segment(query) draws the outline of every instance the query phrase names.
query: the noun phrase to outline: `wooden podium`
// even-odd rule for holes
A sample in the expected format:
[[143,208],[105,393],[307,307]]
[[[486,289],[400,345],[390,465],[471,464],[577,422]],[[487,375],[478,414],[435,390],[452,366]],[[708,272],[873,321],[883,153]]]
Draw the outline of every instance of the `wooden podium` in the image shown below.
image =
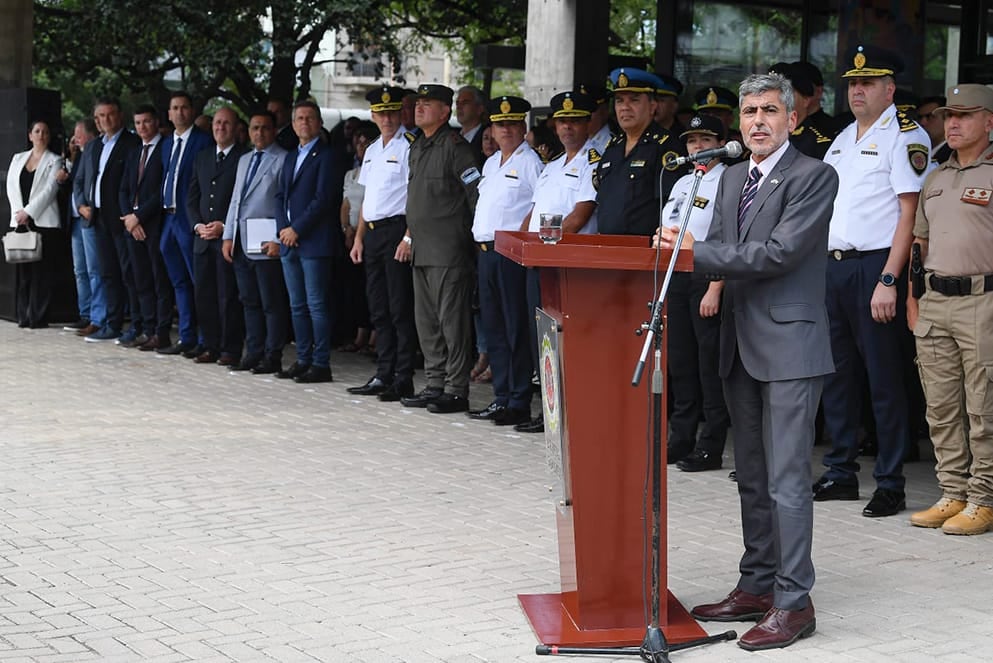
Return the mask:
[[[517,597],[538,638],[543,645],[604,647],[641,644],[647,626],[646,601],[650,600],[650,491],[645,477],[650,465],[650,400],[651,366],[647,366],[640,387],[632,388],[631,379],[645,338],[634,333],[649,318],[657,253],[645,237],[633,236],[566,234],[558,244],[543,244],[535,233],[497,232],[495,246],[499,253],[522,265],[540,268],[542,309],[558,321],[561,375],[564,497],[557,509],[561,593]],[[660,626],[670,644],[706,637],[706,633],[668,591],[666,580],[666,463],[662,462]],[[692,255],[685,250],[678,256],[676,270],[692,271]],[[671,254],[663,251],[658,266],[660,288]]]

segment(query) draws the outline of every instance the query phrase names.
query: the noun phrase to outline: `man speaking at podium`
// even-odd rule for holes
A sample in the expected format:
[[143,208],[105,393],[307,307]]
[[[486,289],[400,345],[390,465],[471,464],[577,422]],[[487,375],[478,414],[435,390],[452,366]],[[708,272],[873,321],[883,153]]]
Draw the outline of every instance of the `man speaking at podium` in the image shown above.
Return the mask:
[[[812,535],[811,453],[814,437],[814,421],[825,375],[834,371],[825,301],[828,228],[839,181],[833,168],[801,154],[787,141],[796,124],[793,90],[788,80],[776,73],[746,77],[739,89],[741,129],[751,159],[726,170],[716,196],[714,218],[706,241],[698,242],[687,232],[681,247],[694,251],[694,270],[715,279],[726,279],[720,342],[720,370],[732,423],[745,552],[740,561],[740,578],[735,589],[719,603],[697,606],[690,612],[699,620],[759,622],[738,640],[742,649],[755,650],[785,647],[815,630],[814,609],[808,595],[814,581],[811,547]],[[664,228],[657,239],[663,248],[672,249],[679,227]]]

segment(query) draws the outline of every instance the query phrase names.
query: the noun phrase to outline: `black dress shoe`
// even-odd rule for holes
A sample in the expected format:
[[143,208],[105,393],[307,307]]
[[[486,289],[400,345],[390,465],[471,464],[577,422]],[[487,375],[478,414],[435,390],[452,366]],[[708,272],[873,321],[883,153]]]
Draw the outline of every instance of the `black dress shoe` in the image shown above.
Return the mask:
[[697,472],[720,469],[722,464],[722,459],[720,455],[696,449],[676,464],[678,469],[685,472]]
[[426,405],[427,411],[433,413],[451,413],[467,411],[469,406],[468,399],[464,397],[446,393],[443,393]]
[[302,364],[298,362],[293,362],[287,369],[278,371],[275,376],[280,379],[293,379],[307,372],[311,365]]
[[[204,346],[199,344],[193,347],[192,347],[187,350],[182,352],[182,356],[188,359],[196,359],[203,354],[209,350]],[[215,359],[216,362],[216,356]]]
[[408,380],[395,381],[388,389],[377,395],[379,400],[385,402],[393,402],[402,400],[405,397],[411,397],[414,393],[413,383]]
[[196,348],[195,345],[179,342],[169,346],[156,349],[156,353],[164,355],[181,355]]
[[358,395],[377,395],[386,391],[390,386],[388,383],[378,377],[374,377],[361,386],[347,388],[346,391],[351,394]]
[[277,374],[282,372],[281,359],[273,357],[266,357],[258,363],[259,364],[250,370],[253,375]]
[[677,444],[669,443],[667,446],[667,464],[671,465],[677,463],[687,457],[693,450],[693,446],[689,444],[675,443]]
[[481,410],[470,410],[467,414],[470,419],[477,420],[493,420],[501,412],[506,409],[506,405],[501,405],[493,401],[487,407]]
[[293,378],[295,382],[303,384],[322,383],[333,382],[332,370],[328,367],[310,366],[307,371]]
[[492,420],[495,425],[500,426],[516,425],[529,422],[531,418],[529,409],[515,408],[507,407],[495,415]]
[[212,364],[218,361],[220,355],[215,351],[206,350],[194,357],[194,362],[198,364]]
[[238,372],[243,371],[250,371],[256,367],[261,361],[261,357],[257,356],[246,356],[236,363],[229,366],[229,370]]
[[407,407],[424,408],[443,394],[443,389],[439,387],[425,387],[422,391],[415,395],[400,398],[403,406]]
[[829,501],[838,500],[853,501],[859,499],[859,491],[857,483],[841,483],[828,479],[822,478],[813,484],[813,501]]
[[895,515],[906,508],[904,492],[882,488],[878,488],[874,493],[872,498],[863,510],[862,515],[868,517],[883,517]]
[[543,416],[538,416],[525,423],[521,423],[514,426],[515,431],[523,433],[544,433],[544,427]]

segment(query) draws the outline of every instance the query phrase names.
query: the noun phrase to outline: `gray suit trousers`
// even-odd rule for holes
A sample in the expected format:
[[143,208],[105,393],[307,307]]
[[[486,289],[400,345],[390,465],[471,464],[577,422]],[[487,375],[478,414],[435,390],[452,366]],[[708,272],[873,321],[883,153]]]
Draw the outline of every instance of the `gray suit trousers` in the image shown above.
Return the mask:
[[823,383],[823,377],[767,382],[761,382],[749,376],[736,352],[732,369],[725,381],[725,393],[733,430],[735,459],[745,550],[740,562],[739,589],[752,594],[774,593],[774,606],[782,609],[797,610],[805,608],[815,577],[811,556],[813,517],[811,465],[815,418]]

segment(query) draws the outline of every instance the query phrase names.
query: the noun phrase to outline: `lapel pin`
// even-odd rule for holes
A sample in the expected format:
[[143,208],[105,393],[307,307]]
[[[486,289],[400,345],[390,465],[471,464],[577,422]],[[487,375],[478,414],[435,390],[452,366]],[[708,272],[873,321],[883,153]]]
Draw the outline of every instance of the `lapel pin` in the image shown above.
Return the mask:
[[780,182],[779,181],[778,179],[772,179],[771,181],[770,179],[770,184],[775,185],[776,185]]

